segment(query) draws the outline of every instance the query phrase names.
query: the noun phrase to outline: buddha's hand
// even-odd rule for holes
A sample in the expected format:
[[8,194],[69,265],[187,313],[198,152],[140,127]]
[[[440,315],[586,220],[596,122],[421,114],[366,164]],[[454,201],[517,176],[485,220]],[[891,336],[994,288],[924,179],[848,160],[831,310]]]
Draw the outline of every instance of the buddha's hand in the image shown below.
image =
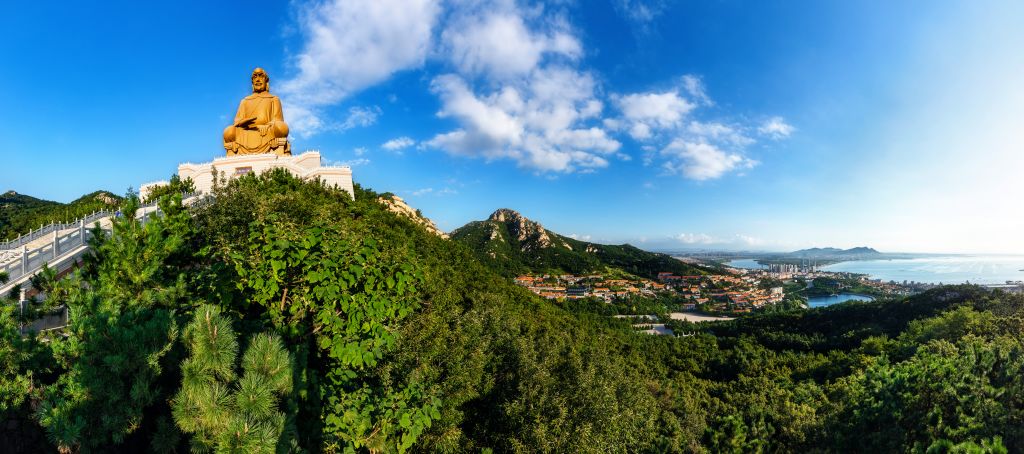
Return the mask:
[[257,118],[255,117],[250,117],[237,122],[234,126],[245,129],[253,129],[253,122],[255,122]]
[[270,125],[256,125],[256,128],[262,136],[266,135],[270,127]]

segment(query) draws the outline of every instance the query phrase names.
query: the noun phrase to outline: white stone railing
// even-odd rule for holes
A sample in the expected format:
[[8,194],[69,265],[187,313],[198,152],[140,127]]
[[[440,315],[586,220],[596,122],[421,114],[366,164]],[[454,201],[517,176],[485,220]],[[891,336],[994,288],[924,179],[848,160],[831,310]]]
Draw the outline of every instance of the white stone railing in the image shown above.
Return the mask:
[[6,272],[11,282],[19,280],[25,276],[36,273],[45,263],[53,263],[65,255],[86,245],[92,236],[92,232],[86,227],[85,219],[81,219],[76,228],[69,227],[61,230],[69,230],[62,233],[58,230],[51,230],[52,240],[33,248],[26,246],[21,246],[20,257],[0,267],[0,272]]
[[[86,248],[93,235],[91,229],[93,225],[100,225],[105,232],[112,232],[111,224],[103,227],[101,221],[112,216],[120,215],[120,211],[114,212],[104,211],[95,213],[79,220],[74,224],[50,224],[49,229],[50,240],[32,247],[25,245],[46,235],[37,231],[22,236],[33,239],[21,243],[20,250],[16,249],[5,251],[14,253],[5,260],[0,262],[0,271],[8,274],[8,283],[0,286],[0,291],[7,292],[17,284],[25,282],[27,278],[35,274],[46,264],[53,264],[76,252],[80,253]],[[139,207],[135,215],[145,224],[152,216],[160,213],[157,203],[153,202]],[[182,201],[196,202],[197,193],[182,194]]]
[[0,242],[0,250],[13,250],[24,246],[53,232],[70,229],[78,226],[81,221],[90,224],[97,220],[111,216],[114,212],[107,210],[102,210],[90,214],[78,220],[67,223],[52,223],[31,231],[16,238],[8,241]]
[[[0,250],[15,250],[24,246],[53,232],[76,228],[83,220],[86,225],[90,225],[97,221],[114,215],[117,212],[109,210],[101,210],[90,214],[80,219],[66,223],[60,223],[56,222],[48,225],[42,226],[39,229],[33,230],[14,239],[0,242]],[[199,193],[184,193],[181,198],[184,200],[197,196]],[[157,206],[155,201],[140,207],[142,209]]]

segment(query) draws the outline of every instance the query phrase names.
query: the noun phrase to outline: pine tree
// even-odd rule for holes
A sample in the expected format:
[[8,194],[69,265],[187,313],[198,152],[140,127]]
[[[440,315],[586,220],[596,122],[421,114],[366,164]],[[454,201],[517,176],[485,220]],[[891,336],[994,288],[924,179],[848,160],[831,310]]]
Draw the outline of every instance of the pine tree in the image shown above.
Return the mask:
[[177,361],[170,353],[177,339],[179,310],[188,307],[186,270],[192,260],[188,241],[192,231],[192,219],[182,206],[180,196],[161,199],[161,215],[153,216],[144,225],[133,217],[139,200],[129,197],[123,210],[126,215],[114,221],[112,236],[108,237],[96,229],[82,272],[55,283],[47,295],[52,304],[66,304],[69,309],[69,326],[52,342],[56,366],[62,370],[56,382],[44,388],[37,414],[51,441],[63,452],[90,451],[121,444],[160,413],[153,408],[166,403],[167,396],[165,370],[177,368]]
[[223,452],[270,453],[288,449],[292,424],[281,409],[282,399],[290,393],[292,388],[291,358],[276,336],[268,334],[255,334],[241,359],[241,374],[237,373],[239,345],[237,336],[228,318],[222,315],[217,307],[206,305],[197,310],[195,317],[185,330],[184,339],[190,354],[182,365],[183,373],[182,388],[172,402],[174,420],[181,430],[192,435],[192,449],[197,452],[219,451]]

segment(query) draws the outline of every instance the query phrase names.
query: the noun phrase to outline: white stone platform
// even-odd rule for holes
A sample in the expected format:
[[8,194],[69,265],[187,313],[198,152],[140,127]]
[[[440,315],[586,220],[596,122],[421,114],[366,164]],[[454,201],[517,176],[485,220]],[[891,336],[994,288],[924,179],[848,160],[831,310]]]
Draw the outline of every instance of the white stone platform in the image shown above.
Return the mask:
[[[183,163],[178,168],[178,176],[182,179],[191,178],[198,192],[211,193],[215,178],[229,179],[250,173],[259,174],[271,169],[282,168],[287,170],[297,177],[309,180],[319,179],[329,186],[334,186],[347,191],[354,199],[354,193],[351,167],[345,166],[323,166],[319,151],[308,151],[298,155],[256,154],[221,157],[207,163]],[[140,185],[140,195],[145,198],[153,188],[168,184],[167,180]]]

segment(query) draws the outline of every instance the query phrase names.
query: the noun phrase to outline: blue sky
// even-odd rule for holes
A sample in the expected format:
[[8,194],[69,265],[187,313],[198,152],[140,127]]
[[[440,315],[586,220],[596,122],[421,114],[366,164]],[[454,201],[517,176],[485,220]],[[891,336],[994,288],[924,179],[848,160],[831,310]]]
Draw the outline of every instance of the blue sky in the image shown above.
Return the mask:
[[783,250],[814,246],[872,246],[884,251],[1024,253],[1024,211],[1015,205],[1024,190],[1024,3],[1016,2],[892,2],[595,0],[535,2],[452,0],[337,0],[320,2],[192,3],[109,2],[61,6],[22,2],[7,6],[8,25],[0,31],[2,123],[0,188],[64,202],[101,187],[116,192],[168,177],[182,161],[204,162],[221,155],[220,133],[249,89],[248,74],[258,65],[271,75],[271,91],[282,98],[295,150],[319,149],[328,161],[351,164],[356,182],[381,192],[395,192],[448,231],[501,207],[514,208],[557,232],[600,242],[628,242],[652,249],[705,248]]

